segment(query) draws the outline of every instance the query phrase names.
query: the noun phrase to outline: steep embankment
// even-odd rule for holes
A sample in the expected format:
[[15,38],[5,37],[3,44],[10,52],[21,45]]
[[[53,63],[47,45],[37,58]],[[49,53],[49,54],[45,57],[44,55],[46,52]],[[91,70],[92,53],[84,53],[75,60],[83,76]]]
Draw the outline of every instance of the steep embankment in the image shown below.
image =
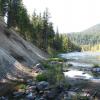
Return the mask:
[[9,29],[9,31],[6,27],[6,25],[0,18],[0,79],[1,83],[4,79],[13,79],[13,80],[19,77],[22,77],[31,73],[28,72],[28,67],[25,66],[31,66],[40,61],[41,60],[46,59],[48,57],[46,53],[45,53],[35,46],[30,43],[26,41],[17,34],[13,29]]

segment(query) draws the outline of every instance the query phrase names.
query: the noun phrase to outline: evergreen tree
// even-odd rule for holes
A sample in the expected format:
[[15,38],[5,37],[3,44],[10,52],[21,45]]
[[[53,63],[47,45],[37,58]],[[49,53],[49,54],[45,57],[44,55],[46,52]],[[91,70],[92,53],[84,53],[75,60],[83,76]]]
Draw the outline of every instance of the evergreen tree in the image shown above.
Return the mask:
[[0,0],[0,13],[2,16],[6,16],[7,18],[7,25],[9,29],[11,26],[15,26],[17,21],[16,21],[18,13],[18,7],[20,6],[21,2],[21,0]]
[[49,21],[50,16],[47,8],[42,15],[41,13],[38,15],[35,10],[32,17],[32,19],[29,18],[31,17],[27,14],[27,10],[22,3],[22,0],[0,0],[0,14],[4,17],[6,14],[7,16],[7,24],[8,28],[12,27],[16,29],[16,31],[18,31],[23,38],[33,43],[40,48],[47,52],[48,52],[48,47],[50,51],[51,48],[59,52],[64,52],[71,51],[79,47],[75,46],[74,45],[69,39],[66,35],[63,35],[59,34],[58,29],[55,35],[55,31],[54,31],[52,22]]
[[8,1],[9,0],[0,0],[0,15],[3,16],[5,15],[7,11]]
[[48,10],[47,8],[43,15],[43,32],[44,44],[45,44],[44,47],[45,51],[47,49],[48,41],[48,27],[49,15]]
[[62,48],[62,42],[58,29],[57,29],[54,39],[53,44],[53,48],[58,51],[60,51]]

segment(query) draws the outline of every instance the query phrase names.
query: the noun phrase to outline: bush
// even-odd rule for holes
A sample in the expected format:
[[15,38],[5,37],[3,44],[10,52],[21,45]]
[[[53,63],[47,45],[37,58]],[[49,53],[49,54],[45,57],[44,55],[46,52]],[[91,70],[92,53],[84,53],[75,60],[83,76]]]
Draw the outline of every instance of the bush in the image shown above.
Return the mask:
[[26,85],[24,84],[19,84],[17,87],[17,88],[22,89],[26,89]]
[[43,67],[47,69],[50,68],[50,64],[49,66],[48,62],[44,61],[46,62],[42,62],[40,63],[44,66]]
[[61,58],[49,58],[48,61],[55,61],[62,62],[65,61]]
[[80,100],[90,100],[89,97],[85,96],[81,96],[79,95],[81,94],[77,95],[77,99]]
[[63,83],[63,82],[65,79],[63,73],[62,64],[59,63],[55,64],[50,64],[50,61],[56,61],[54,62],[59,61],[64,61],[62,59],[58,58],[50,58],[50,59],[46,61],[42,61],[41,63],[44,67],[46,69],[45,73],[39,74],[36,78],[37,81],[48,81],[49,83],[55,85],[53,84],[58,84]]
[[50,68],[50,65],[45,63],[43,64],[44,68]]
[[37,75],[36,80],[40,82],[41,81],[47,81],[47,78],[46,73],[42,73],[42,74]]
[[95,68],[100,67],[100,65],[96,64],[94,64],[93,67]]

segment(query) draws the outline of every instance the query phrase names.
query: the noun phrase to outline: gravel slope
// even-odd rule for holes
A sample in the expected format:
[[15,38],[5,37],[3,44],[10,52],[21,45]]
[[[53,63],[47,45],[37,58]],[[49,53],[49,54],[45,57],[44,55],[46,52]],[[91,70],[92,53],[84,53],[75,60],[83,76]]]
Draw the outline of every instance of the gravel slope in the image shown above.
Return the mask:
[[[1,83],[4,79],[15,79],[19,77],[23,77],[23,76],[31,73],[28,72],[28,68],[29,66],[30,67],[37,63],[41,60],[49,58],[48,57],[48,55],[42,51],[34,45],[33,45],[30,43],[26,41],[22,38],[12,29],[8,30],[6,27],[6,24],[2,21],[4,20],[0,19],[0,79]],[[26,67],[27,65],[28,67]]]

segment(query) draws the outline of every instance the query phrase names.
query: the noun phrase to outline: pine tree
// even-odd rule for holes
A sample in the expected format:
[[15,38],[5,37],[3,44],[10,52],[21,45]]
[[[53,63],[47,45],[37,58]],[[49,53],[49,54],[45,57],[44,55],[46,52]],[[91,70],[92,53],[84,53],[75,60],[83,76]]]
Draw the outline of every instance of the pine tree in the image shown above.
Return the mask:
[[8,4],[8,0],[0,0],[0,16],[5,16],[5,15],[7,11]]
[[48,9],[47,8],[43,15],[43,32],[44,36],[43,34],[44,42],[44,48],[46,51],[48,43],[48,42],[47,38],[48,40],[48,27],[49,15]]

